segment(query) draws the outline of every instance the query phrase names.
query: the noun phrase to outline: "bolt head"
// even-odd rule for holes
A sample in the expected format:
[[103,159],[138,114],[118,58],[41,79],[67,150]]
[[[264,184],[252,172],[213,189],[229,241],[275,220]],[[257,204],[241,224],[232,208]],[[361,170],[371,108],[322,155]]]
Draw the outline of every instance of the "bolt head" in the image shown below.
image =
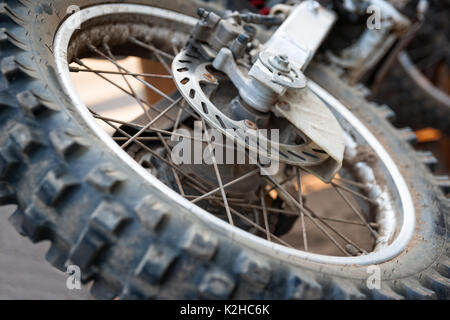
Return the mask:
[[203,8],[198,8],[197,13],[197,15],[201,18],[203,18],[206,12],[207,11]]
[[253,130],[257,130],[258,129],[257,125],[253,122],[249,120],[245,120],[245,123],[246,127],[247,127]]
[[309,2],[309,8],[312,12],[317,13],[321,5],[318,2],[314,0]]
[[278,106],[284,111],[289,111],[290,109],[290,105],[289,103],[285,101],[280,101],[282,102],[279,102]]
[[246,44],[250,41],[250,39],[247,35],[243,34],[240,34],[237,39],[239,42],[240,43],[245,45]]
[[276,56],[276,58],[278,61],[279,62],[284,64],[288,64],[289,62],[288,56],[286,55],[280,55]]
[[284,55],[278,55],[274,56],[269,59],[269,63],[276,69],[283,72],[287,72],[286,73],[290,71],[290,64],[288,56]]

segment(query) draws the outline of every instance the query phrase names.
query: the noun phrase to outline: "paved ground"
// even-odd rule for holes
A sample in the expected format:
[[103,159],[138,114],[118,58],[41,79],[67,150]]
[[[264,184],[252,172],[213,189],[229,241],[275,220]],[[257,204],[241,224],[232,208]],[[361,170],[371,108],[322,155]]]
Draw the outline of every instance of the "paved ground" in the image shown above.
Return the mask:
[[[71,291],[66,288],[67,275],[52,267],[44,258],[48,249],[49,243],[42,243],[35,245],[17,233],[7,220],[14,210],[14,207],[0,208],[0,299],[90,299],[87,288],[80,291]],[[130,120],[137,116],[129,110],[134,110],[124,95],[111,89],[115,87],[108,87],[106,82],[89,74],[79,74],[74,79],[77,87],[87,105],[91,105],[99,110],[103,110],[106,104],[110,108],[113,101],[113,110],[119,103],[121,113],[119,117],[124,120]],[[110,70],[116,70],[113,65],[109,65],[96,60],[89,61],[89,65],[95,69]],[[132,70],[140,70],[139,60],[130,58],[121,62],[123,66]],[[140,83],[132,83],[138,91]],[[122,80],[120,76],[113,79],[118,82]],[[105,102],[105,97],[110,99]]]
[[20,236],[9,223],[7,219],[15,208],[11,206],[9,207],[0,208],[0,299],[90,299],[87,289],[71,291],[66,288],[66,275],[51,266],[44,258],[46,252],[48,248],[48,243],[42,243],[35,245],[26,239]]

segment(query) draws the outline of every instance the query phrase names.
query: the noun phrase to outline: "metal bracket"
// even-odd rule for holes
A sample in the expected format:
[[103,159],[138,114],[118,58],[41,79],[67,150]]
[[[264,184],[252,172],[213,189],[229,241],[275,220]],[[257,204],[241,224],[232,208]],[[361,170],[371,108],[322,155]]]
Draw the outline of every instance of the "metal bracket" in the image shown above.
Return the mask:
[[312,141],[324,152],[330,156],[327,160],[319,165],[305,166],[304,169],[312,173],[324,181],[329,182],[341,167],[345,148],[345,142],[341,127],[333,114],[321,99],[318,98],[308,87],[300,90],[288,90],[281,101],[275,105],[273,109],[274,113],[280,115],[286,119],[303,133],[306,137]]
[[309,63],[336,21],[337,17],[334,12],[325,8],[315,1],[304,1],[293,10],[283,24],[276,31],[265,45],[263,51],[275,52],[279,55],[283,55],[287,56],[290,62],[298,66],[304,71]]

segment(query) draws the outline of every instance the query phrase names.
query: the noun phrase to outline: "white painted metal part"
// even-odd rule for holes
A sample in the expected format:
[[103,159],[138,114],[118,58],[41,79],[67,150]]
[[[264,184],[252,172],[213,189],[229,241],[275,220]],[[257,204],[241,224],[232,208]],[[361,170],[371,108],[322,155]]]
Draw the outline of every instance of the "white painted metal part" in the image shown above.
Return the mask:
[[322,100],[314,94],[312,90],[308,88],[298,89],[288,90],[281,100],[289,107],[287,108],[282,108],[279,103],[275,105],[276,112],[280,114],[297,128],[330,157],[326,161],[317,166],[312,166],[304,167],[304,169],[310,172],[324,181],[329,182],[341,168],[344,154],[345,144],[341,126]]
[[286,20],[274,33],[271,38],[264,46],[264,50],[288,56],[289,60],[304,70],[321,44],[335,22],[337,17],[335,13],[327,9],[320,5],[315,1],[304,1],[294,9]]

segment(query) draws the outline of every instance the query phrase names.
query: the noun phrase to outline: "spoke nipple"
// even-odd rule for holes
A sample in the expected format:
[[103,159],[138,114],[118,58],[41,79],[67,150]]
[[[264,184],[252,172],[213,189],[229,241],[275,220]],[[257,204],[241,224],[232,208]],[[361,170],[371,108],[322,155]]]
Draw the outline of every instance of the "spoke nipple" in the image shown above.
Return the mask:
[[347,244],[345,247],[346,251],[353,256],[357,256],[361,253],[360,252],[356,247],[351,244]]
[[245,125],[249,128],[253,130],[257,130],[258,129],[257,125],[253,122],[249,120],[245,120]]

